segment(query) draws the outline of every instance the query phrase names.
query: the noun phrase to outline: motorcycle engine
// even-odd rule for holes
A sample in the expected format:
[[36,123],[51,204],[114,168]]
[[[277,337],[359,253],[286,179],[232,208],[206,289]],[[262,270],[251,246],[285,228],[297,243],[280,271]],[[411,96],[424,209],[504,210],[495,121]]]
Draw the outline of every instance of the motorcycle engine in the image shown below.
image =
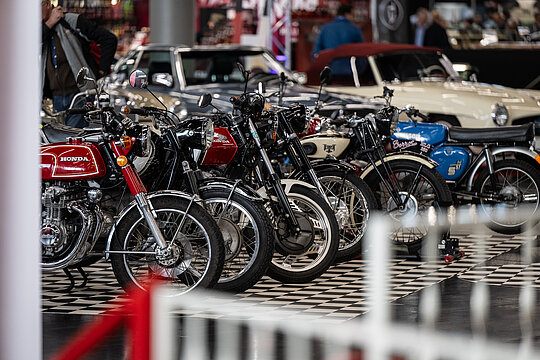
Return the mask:
[[68,248],[74,238],[80,230],[83,221],[79,214],[71,212],[67,205],[74,201],[81,200],[84,196],[84,192],[76,190],[75,186],[71,183],[57,183],[53,184],[44,184],[42,188],[42,224],[41,229],[42,257],[48,258],[63,254]]

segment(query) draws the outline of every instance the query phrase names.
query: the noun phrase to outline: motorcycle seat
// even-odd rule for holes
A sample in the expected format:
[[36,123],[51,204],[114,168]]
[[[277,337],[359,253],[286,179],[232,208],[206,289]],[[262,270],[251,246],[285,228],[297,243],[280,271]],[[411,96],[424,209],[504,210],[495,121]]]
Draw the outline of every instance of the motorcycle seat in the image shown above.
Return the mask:
[[69,126],[57,124],[43,124],[42,130],[50,143],[66,142],[68,138],[83,137],[92,133],[98,132],[101,128],[83,128],[85,129],[71,127]]
[[524,142],[533,141],[535,133],[533,123],[528,124],[502,127],[486,128],[487,129],[473,128],[449,127],[449,138],[455,141],[482,142]]

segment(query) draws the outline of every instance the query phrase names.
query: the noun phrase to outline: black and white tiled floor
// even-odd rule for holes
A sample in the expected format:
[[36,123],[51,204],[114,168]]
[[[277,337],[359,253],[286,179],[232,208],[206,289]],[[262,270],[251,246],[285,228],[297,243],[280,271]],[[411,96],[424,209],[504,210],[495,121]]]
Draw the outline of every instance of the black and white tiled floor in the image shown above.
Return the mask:
[[[239,303],[254,303],[262,305],[269,309],[278,308],[291,312],[293,316],[340,321],[351,319],[367,311],[366,301],[368,282],[365,275],[366,260],[355,260],[332,267],[319,278],[308,284],[283,284],[267,277],[263,278],[256,286],[241,294],[235,295]],[[459,235],[461,249],[465,251],[465,257],[446,265],[442,260],[433,263],[401,258],[393,259],[389,270],[390,278],[390,300],[393,301],[454,276],[471,281],[485,280],[492,284],[517,284],[526,280],[531,280],[540,288],[540,263],[526,267],[521,265],[481,266],[485,261],[517,249],[523,244],[524,237],[489,234],[486,239],[486,248],[483,256],[479,255],[478,235]],[[99,262],[87,269],[89,276],[88,284],[83,288],[75,288],[69,293],[61,292],[68,286],[69,281],[62,271],[44,273],[42,280],[42,311],[54,313],[87,314],[98,314],[125,300],[108,263]],[[81,281],[81,276],[75,273],[77,282]]]

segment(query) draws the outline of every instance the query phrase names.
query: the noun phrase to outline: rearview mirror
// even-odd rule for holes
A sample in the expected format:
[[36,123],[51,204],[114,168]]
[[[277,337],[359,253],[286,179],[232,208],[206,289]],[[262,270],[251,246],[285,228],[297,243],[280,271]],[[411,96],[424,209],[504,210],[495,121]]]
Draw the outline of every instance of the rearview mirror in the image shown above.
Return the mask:
[[212,95],[208,93],[205,94],[200,96],[197,103],[200,108],[204,108],[211,104],[212,100]]
[[129,81],[132,87],[137,88],[146,88],[148,82],[146,73],[140,70],[134,70],[130,75]]
[[332,72],[330,68],[327,66],[326,65],[322,71],[321,70],[320,77],[320,81],[322,85],[326,85],[330,84],[332,76]]
[[89,75],[89,69],[86,67],[82,67],[79,71],[76,78],[76,83],[78,87],[82,87],[86,84],[87,78]]

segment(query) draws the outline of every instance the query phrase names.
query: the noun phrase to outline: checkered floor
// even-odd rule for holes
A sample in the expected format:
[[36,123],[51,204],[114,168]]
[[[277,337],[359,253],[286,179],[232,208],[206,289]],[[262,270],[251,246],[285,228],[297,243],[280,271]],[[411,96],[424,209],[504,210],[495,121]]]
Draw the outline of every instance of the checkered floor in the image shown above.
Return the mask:
[[[319,278],[308,284],[283,284],[267,277],[263,278],[256,286],[241,294],[235,295],[239,302],[262,304],[270,309],[277,308],[290,311],[303,317],[332,319],[342,321],[354,318],[367,310],[366,295],[368,281],[365,276],[366,260],[354,260],[333,267]],[[527,267],[519,265],[479,266],[500,255],[519,248],[523,243],[524,237],[493,234],[487,236],[484,255],[479,255],[478,235],[459,235],[461,249],[465,251],[465,257],[449,264],[439,261],[430,263],[405,259],[393,259],[389,270],[390,276],[390,296],[393,301],[454,276],[473,281],[484,280],[494,284],[517,284],[526,280],[532,280],[540,285],[540,263]],[[82,314],[98,314],[122,301],[123,292],[119,287],[108,263],[99,262],[87,269],[89,277],[88,284],[83,288],[75,288],[70,293],[61,292],[69,285],[69,281],[62,271],[44,273],[42,280],[42,311],[47,312]],[[80,275],[74,273],[77,282],[81,281]]]

